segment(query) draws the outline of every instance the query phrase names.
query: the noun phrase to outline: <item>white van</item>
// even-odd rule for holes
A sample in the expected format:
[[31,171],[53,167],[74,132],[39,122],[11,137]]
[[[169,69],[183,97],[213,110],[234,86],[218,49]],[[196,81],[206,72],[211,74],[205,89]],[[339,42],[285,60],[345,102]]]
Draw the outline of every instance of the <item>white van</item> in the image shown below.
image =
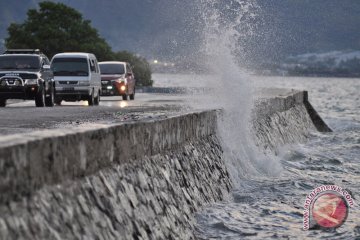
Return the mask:
[[68,101],[78,101],[83,100],[88,101],[88,105],[98,105],[100,101],[101,89],[101,76],[97,60],[94,54],[88,53],[59,53],[54,56],[51,61],[51,68],[54,72],[55,88],[55,104],[60,105],[63,100]]

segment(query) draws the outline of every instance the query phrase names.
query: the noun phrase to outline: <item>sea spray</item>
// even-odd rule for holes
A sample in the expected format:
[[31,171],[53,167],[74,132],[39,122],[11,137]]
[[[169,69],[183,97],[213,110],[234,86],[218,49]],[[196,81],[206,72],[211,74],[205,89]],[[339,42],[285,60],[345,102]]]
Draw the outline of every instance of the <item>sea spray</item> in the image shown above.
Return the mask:
[[218,123],[218,129],[224,151],[224,155],[231,175],[235,183],[240,183],[242,178],[249,176],[259,176],[264,174],[271,175],[277,174],[281,168],[279,161],[273,156],[266,156],[255,146],[251,132],[251,113],[254,100],[254,88],[246,73],[241,67],[242,63],[238,54],[242,52],[246,46],[245,41],[254,34],[258,7],[256,1],[250,1],[236,0],[223,2],[212,0],[201,0],[199,9],[204,23],[203,36],[203,45],[202,50],[203,62],[209,75],[205,86],[211,89],[199,102],[208,106],[223,109],[223,114]]

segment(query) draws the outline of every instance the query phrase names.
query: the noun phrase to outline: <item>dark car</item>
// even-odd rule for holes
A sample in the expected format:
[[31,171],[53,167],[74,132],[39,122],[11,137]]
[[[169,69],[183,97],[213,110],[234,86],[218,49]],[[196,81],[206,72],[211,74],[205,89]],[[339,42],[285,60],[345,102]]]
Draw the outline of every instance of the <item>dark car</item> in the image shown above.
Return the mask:
[[113,96],[115,95],[122,96],[123,100],[127,100],[129,95],[130,100],[134,100],[135,96],[135,80],[134,75],[129,63],[116,61],[109,61],[107,62],[99,62],[100,72],[101,72],[102,90],[102,95]]
[[42,53],[38,49],[34,50],[26,49],[16,49],[14,50],[8,50],[3,53],[5,54],[0,55],[0,106],[5,108],[7,99],[12,99],[35,100],[36,107],[54,106],[54,86],[53,73],[50,68],[50,63],[48,58]]

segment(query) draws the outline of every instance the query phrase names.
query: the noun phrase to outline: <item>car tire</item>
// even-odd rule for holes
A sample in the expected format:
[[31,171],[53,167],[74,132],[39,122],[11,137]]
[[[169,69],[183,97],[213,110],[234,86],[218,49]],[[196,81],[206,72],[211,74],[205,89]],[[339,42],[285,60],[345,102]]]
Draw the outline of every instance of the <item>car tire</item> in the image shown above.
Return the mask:
[[135,87],[132,95],[131,93],[130,96],[129,94],[130,100],[134,100],[135,98]]
[[62,99],[55,99],[54,102],[55,104],[60,106],[62,102]]
[[50,89],[50,96],[45,98],[45,105],[48,107],[53,107],[54,105],[55,100],[54,99],[55,97],[54,86],[51,86]]
[[91,95],[88,96],[88,104],[89,106],[93,106],[95,101],[94,96],[94,89],[91,94]]
[[45,91],[44,87],[41,87],[40,91],[36,94],[35,99],[35,103],[36,107],[44,107],[45,105]]
[[97,96],[94,100],[94,105],[98,106],[100,102],[100,91],[99,91]]
[[122,98],[124,101],[128,100],[128,97],[125,93],[123,96],[122,94]]
[[6,107],[6,105],[7,99],[0,99],[0,107]]

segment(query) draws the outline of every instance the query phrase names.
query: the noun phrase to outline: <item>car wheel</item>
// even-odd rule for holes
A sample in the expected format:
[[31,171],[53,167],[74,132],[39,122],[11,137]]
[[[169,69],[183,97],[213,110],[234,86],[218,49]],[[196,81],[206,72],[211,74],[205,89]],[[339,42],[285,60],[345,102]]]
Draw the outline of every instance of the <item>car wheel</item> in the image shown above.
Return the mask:
[[55,99],[54,101],[55,96],[53,95],[55,95],[54,88],[55,87],[51,86],[50,91],[50,96],[48,97],[46,97],[45,101],[45,105],[48,107],[53,107],[54,105]]
[[36,94],[35,99],[35,103],[36,107],[44,107],[45,105],[45,91],[44,87],[41,87],[41,90]]
[[6,105],[7,99],[0,99],[0,107],[6,107]]
[[94,96],[94,89],[89,97],[88,95],[88,104],[89,106],[93,106],[95,101]]
[[100,91],[99,91],[97,96],[94,100],[94,105],[99,105],[100,101]]
[[60,99],[55,99],[55,101],[54,101],[56,105],[59,105],[60,106],[62,102],[62,100]]
[[125,93],[123,96],[122,94],[122,98],[124,101],[128,99],[128,97]]
[[130,100],[134,100],[135,98],[135,87],[132,95],[131,93],[129,97],[130,97]]

